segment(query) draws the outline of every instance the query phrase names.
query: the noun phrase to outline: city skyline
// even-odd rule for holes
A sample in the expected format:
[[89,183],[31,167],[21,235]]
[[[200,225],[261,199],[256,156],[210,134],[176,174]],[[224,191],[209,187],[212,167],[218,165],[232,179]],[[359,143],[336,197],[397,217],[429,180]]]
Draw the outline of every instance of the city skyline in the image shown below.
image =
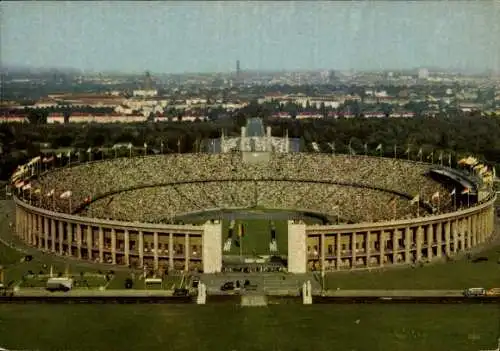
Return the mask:
[[1,18],[0,55],[2,66],[43,67],[63,67],[93,71],[106,71],[172,73],[197,72],[235,72],[237,59],[241,62],[241,70],[279,71],[288,70],[394,70],[433,67],[478,71],[500,71],[500,1],[477,2],[427,2],[419,3],[397,2],[317,2],[313,3],[293,2],[191,2],[187,3],[81,2],[0,2]]

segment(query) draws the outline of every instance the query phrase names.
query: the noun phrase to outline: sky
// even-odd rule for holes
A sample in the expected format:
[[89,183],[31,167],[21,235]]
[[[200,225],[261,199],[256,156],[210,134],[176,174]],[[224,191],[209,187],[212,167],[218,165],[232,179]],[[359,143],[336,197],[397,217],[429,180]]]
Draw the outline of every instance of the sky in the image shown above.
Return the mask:
[[241,70],[392,70],[425,67],[483,71],[490,70],[500,71],[500,0],[480,0],[476,1],[431,1],[409,2],[402,1],[324,2],[207,1],[143,2],[121,1],[77,2],[36,2],[0,1],[0,57],[2,66],[24,66],[37,68],[62,67],[93,71],[150,72],[159,73],[205,72],[230,72],[235,70],[237,59],[241,61]]

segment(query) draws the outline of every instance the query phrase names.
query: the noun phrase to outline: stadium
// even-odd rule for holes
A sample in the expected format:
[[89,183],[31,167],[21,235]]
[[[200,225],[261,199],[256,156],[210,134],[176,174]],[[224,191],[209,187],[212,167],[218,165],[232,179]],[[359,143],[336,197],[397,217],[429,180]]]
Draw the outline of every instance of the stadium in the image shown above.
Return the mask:
[[299,141],[285,137],[272,137],[270,128],[265,129],[260,119],[251,118],[241,130],[241,136],[205,141],[205,152],[194,154],[175,154],[128,157],[81,163],[62,158],[60,167],[44,169],[43,160],[36,158],[20,171],[25,177],[14,177],[12,184],[16,206],[16,232],[25,242],[44,251],[85,260],[160,271],[187,271],[214,273],[237,269],[260,271],[275,268],[291,273],[323,272],[364,269],[427,262],[451,257],[486,242],[494,230],[494,210],[495,194],[488,180],[471,171],[469,166],[454,168],[394,158],[300,152]]

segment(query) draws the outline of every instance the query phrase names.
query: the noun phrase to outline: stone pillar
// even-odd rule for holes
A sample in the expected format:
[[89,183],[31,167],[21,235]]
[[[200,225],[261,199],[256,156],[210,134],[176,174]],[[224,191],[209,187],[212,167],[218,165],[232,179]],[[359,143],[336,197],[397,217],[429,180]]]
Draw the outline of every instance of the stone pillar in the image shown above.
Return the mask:
[[[204,225],[204,230],[202,238],[202,247],[203,269],[203,273],[213,273],[220,272],[222,268],[222,227],[221,223],[214,223],[206,222]],[[288,232],[289,238],[288,247],[292,246],[295,249],[293,243],[297,242],[293,236],[297,234],[292,230],[292,233],[290,230],[290,223]],[[299,254],[294,256],[295,260],[299,256],[303,256],[304,262],[304,273],[305,271],[305,254],[301,255],[300,249],[291,252],[296,252]],[[289,258],[289,272],[292,267],[292,273],[297,263]],[[172,247],[169,247],[169,260],[172,256],[171,251]],[[171,232],[169,241],[173,244],[173,237]],[[305,238],[303,238],[304,245],[305,247]],[[303,233],[305,234],[305,224]],[[290,240],[290,236],[292,236],[292,240]]]
[[[358,233],[355,232],[351,233],[352,238],[351,243],[351,268],[354,268],[356,264],[357,256],[356,258],[357,251],[356,253],[357,238],[357,234]],[[324,234],[322,234],[322,239],[324,236]],[[322,253],[324,257],[324,250]]]
[[186,234],[185,237],[185,260],[184,269],[186,272],[189,271],[190,253],[191,251],[189,234]]
[[422,247],[423,235],[422,230],[424,229],[420,226],[418,226],[416,232],[416,261],[417,263],[421,261],[422,257]]
[[49,249],[48,245],[49,237],[49,221],[50,219],[46,217],[43,218],[44,226],[44,247],[45,251],[48,251]]
[[429,224],[426,229],[427,239],[427,257],[429,261],[432,260],[433,256],[434,233],[434,231],[433,224]]
[[54,253],[56,253],[56,243],[57,229],[57,225],[55,220],[53,219],[51,219],[51,251]]
[[32,217],[31,213],[26,213],[27,232],[27,242],[29,245],[33,245],[33,228]]
[[382,230],[380,233],[379,238],[379,264],[381,267],[384,266],[385,256],[386,235],[385,231]]
[[68,234],[67,237],[69,256],[73,256],[72,250],[73,246],[74,237],[73,236],[73,228],[72,223],[67,223],[67,230]]
[[399,228],[398,230],[397,228],[393,230],[392,235],[392,260],[393,264],[396,264],[397,262],[397,257],[399,249],[399,235],[400,237]]
[[445,252],[447,256],[449,256],[451,255],[450,238],[451,227],[451,223],[450,221],[446,221],[445,224]]
[[104,232],[102,227],[100,226],[98,230],[99,240],[99,261],[102,263],[104,263]]
[[408,225],[404,230],[405,234],[405,262],[406,264],[410,264],[412,260],[411,259],[412,238],[411,228]]
[[436,226],[436,233],[437,245],[437,249],[436,254],[437,252],[437,257],[440,258],[442,257],[442,231],[442,222],[438,222]]
[[111,250],[112,260],[112,264],[116,264],[116,241],[117,243],[116,236],[116,230],[113,228],[111,228]]
[[169,270],[173,270],[174,268],[174,254],[175,256],[174,249],[174,239],[172,231],[171,233],[170,231],[169,236],[168,252],[169,262]]
[[83,225],[77,223],[76,226],[77,234],[76,232],[77,250],[77,256],[80,260],[82,257],[82,230],[81,226]]
[[470,217],[471,221],[471,243],[472,247],[476,246],[477,242],[476,233],[477,235],[476,224],[476,217],[475,215],[471,215]]
[[93,228],[90,224],[87,228],[87,251],[88,259],[93,261],[93,257],[92,253],[93,247]]
[[129,233],[128,229],[125,229],[124,234],[124,251],[125,265],[130,265],[130,242]]
[[325,245],[325,235],[323,232],[320,236],[320,251],[321,269],[324,270],[325,270],[325,256],[326,252]]
[[371,244],[371,232],[369,231],[367,231],[366,236],[365,246],[366,250],[366,267],[369,267],[370,265]]
[[[339,232],[335,234],[336,240],[336,269],[339,270],[341,269],[341,261],[342,263],[341,256],[341,233]],[[287,251],[290,252],[294,252],[292,251]]]
[[452,227],[453,245],[454,243],[453,251],[454,255],[457,251],[458,249],[458,221],[454,219]]
[[63,251],[64,233],[64,223],[61,221],[59,221],[59,254],[62,255],[63,255]]
[[139,266],[142,267],[144,266],[144,235],[142,231],[139,231],[138,234],[138,243],[139,261]]
[[158,232],[154,232],[153,235],[154,253],[153,251],[154,257],[154,270],[158,270],[159,266],[158,251]]
[[43,225],[42,223],[44,218],[40,215],[36,215],[37,221],[37,245],[39,249],[42,249],[42,232],[44,232]]

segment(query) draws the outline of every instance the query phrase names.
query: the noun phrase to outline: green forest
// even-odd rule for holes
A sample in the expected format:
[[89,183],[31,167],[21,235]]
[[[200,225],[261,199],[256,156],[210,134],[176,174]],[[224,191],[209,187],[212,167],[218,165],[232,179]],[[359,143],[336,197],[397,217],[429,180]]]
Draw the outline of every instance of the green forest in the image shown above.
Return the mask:
[[[348,153],[350,149],[358,154],[379,155],[394,157],[394,149],[396,145],[396,157],[407,158],[406,150],[410,149],[410,159],[419,159],[418,151],[421,147],[424,159],[429,159],[432,152],[434,162],[438,162],[439,155],[443,153],[445,160],[451,153],[454,163],[459,158],[468,155],[474,155],[483,161],[496,166],[498,175],[500,163],[500,119],[477,116],[461,116],[453,118],[418,117],[409,119],[399,118],[390,118],[368,119],[364,118],[303,120],[290,119],[286,120],[266,119],[264,123],[271,126],[273,136],[284,136],[287,130],[290,138],[300,138],[303,150],[311,152],[315,151],[312,143],[317,142],[320,152],[332,152],[332,144],[336,153]],[[239,135],[239,129],[246,121],[247,115],[239,114],[229,118],[206,122],[185,123],[181,122],[122,124],[0,124],[0,142],[3,152],[0,162],[0,178],[5,180],[18,164],[25,162],[28,158],[36,156],[44,149],[64,149],[85,150],[89,148],[109,148],[118,143],[130,143],[139,148],[147,143],[149,152],[160,150],[160,144],[162,152],[176,152],[187,153],[200,151],[201,140],[220,137],[222,129],[226,135]],[[382,150],[376,148],[382,143]]]

